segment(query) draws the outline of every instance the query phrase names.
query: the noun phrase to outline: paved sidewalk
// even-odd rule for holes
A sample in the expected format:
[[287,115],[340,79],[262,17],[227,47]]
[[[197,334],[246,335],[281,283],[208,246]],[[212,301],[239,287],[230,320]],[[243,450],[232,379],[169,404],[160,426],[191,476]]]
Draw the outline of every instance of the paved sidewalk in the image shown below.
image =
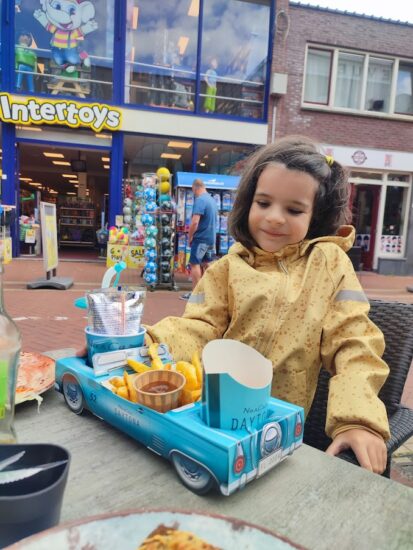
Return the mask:
[[[78,348],[84,344],[84,328],[87,322],[84,310],[74,307],[74,300],[84,295],[86,291],[99,287],[106,267],[104,262],[68,261],[60,261],[57,272],[58,276],[74,278],[74,286],[65,291],[47,289],[29,290],[25,287],[27,283],[44,276],[43,261],[36,259],[19,259],[13,260],[5,269],[5,303],[7,311],[16,320],[22,335],[24,351],[41,352],[61,348]],[[413,285],[413,276],[386,276],[368,272],[361,272],[358,277],[369,298],[413,303],[413,293],[407,292],[406,286]],[[180,291],[161,290],[147,293],[144,322],[150,325],[168,315],[182,315],[186,303],[179,299],[180,293],[190,289],[190,282],[187,276],[178,274],[175,279]],[[391,476],[396,480],[413,487],[413,438],[400,448],[394,459],[395,465]],[[405,386],[402,402],[413,408],[413,369],[411,369]],[[122,275],[122,284],[141,284],[142,280],[137,271],[127,270]]]

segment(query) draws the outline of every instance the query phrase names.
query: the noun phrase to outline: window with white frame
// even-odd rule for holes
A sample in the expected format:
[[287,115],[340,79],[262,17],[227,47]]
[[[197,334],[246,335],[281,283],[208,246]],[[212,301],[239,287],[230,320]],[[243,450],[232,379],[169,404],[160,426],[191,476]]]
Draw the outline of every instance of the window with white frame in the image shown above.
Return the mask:
[[384,56],[373,55],[367,52],[356,52],[334,48],[327,48],[320,46],[309,46],[307,50],[304,81],[303,104],[318,105],[322,108],[327,108],[335,110],[345,110],[360,111],[366,114],[371,113],[381,113],[389,115],[413,115],[413,60],[406,60]]
[[315,103],[328,104],[329,85],[331,66],[331,61],[332,57],[331,52],[323,50],[312,49],[308,51],[307,62],[307,68],[305,82],[305,101]]
[[413,62],[409,63],[405,62],[400,62],[398,72],[396,89],[395,108],[396,113],[413,115]]

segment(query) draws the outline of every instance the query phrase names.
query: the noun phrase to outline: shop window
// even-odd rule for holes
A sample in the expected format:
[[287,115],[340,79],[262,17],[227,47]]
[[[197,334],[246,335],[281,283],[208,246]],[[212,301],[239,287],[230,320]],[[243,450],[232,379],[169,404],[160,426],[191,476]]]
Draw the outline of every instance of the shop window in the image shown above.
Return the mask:
[[124,153],[125,169],[124,178],[132,178],[138,176],[145,172],[155,172],[161,166],[167,167],[172,174],[178,171],[191,171],[192,165],[193,144],[191,140],[187,140],[157,136],[133,135],[126,135],[125,140]]
[[352,179],[361,180],[379,180],[381,181],[383,177],[382,173],[377,172],[357,171],[353,171],[349,174]]
[[381,240],[380,252],[386,254],[403,254],[405,233],[404,229],[407,212],[407,203],[408,187],[388,186],[387,188]]
[[113,74],[114,0],[86,0],[82,2],[75,0],[48,0],[41,3],[22,2],[15,0],[15,86],[17,91],[29,93],[73,96],[83,98],[91,97],[103,100],[111,100],[112,96]]
[[238,145],[221,143],[207,142],[198,142],[197,152],[198,154],[196,163],[197,167],[196,171],[202,173],[209,173],[233,175],[240,175],[244,167],[246,160],[254,149],[254,146],[248,145]]
[[395,112],[403,114],[413,114],[413,63],[406,63],[400,62],[397,79],[397,84],[395,106]]
[[332,53],[328,51],[313,49],[308,50],[306,70],[304,98],[306,102],[323,104],[327,104],[328,100],[330,76]]
[[387,179],[389,180],[387,181],[398,182],[409,182],[410,180],[410,176],[406,174],[389,174]]
[[198,27],[199,0],[177,0],[173,2],[162,2],[162,9],[159,3],[152,0],[128,0],[127,5],[126,68],[126,82],[125,101],[130,103],[178,109],[193,112],[195,103],[195,91]]
[[269,33],[270,2],[263,1],[258,3],[235,0],[204,0],[201,64],[200,70],[201,86],[200,110],[206,113],[217,113],[252,118],[263,118],[263,109]]
[[393,61],[391,60],[376,58],[370,58],[368,68],[367,85],[366,89],[365,110],[374,111],[388,112],[392,77]]
[[360,107],[361,90],[363,70],[364,60],[364,56],[360,55],[350,54],[344,52],[340,52],[338,61],[337,76],[335,99],[334,103],[336,107],[340,107],[356,109]]

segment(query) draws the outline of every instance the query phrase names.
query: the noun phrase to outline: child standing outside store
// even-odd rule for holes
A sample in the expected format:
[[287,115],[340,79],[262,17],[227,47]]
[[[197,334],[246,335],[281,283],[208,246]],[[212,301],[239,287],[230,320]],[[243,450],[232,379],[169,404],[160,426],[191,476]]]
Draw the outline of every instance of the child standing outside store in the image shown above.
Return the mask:
[[208,341],[219,338],[232,338],[248,344],[272,361],[274,370],[272,392],[275,397],[300,405],[308,412],[313,399],[321,365],[331,373],[326,426],[326,433],[334,440],[326,452],[334,456],[348,447],[353,450],[361,466],[377,473],[384,472],[387,457],[384,441],[390,435],[385,407],[377,395],[388,374],[388,366],[380,359],[385,346],[382,332],[368,319],[369,304],[346,253],[354,242],[354,227],[341,225],[349,219],[349,187],[343,167],[332,158],[324,156],[312,141],[302,137],[287,137],[260,149],[250,157],[241,180],[230,217],[230,231],[237,241],[228,254],[210,266],[194,290],[182,317],[168,317],[146,330],[150,340],[168,343],[175,360],[190,360],[195,351],[200,352]]
[[217,80],[217,74],[218,62],[215,57],[211,59],[209,69],[205,72],[206,94],[204,105],[204,111],[207,113],[211,113],[215,112],[216,106]]

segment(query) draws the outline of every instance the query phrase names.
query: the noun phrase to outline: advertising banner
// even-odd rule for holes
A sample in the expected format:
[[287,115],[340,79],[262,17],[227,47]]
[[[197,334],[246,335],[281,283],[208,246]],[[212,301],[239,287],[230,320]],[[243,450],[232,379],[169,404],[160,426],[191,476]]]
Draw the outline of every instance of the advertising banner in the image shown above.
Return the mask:
[[44,202],[40,202],[40,215],[41,225],[42,243],[44,266],[46,272],[52,271],[53,269],[57,268],[58,262],[57,226],[56,213],[56,205],[54,204]]
[[3,259],[3,263],[8,265],[11,261],[12,257],[12,244],[11,237],[5,237],[4,239],[0,238],[0,258],[2,257]]

